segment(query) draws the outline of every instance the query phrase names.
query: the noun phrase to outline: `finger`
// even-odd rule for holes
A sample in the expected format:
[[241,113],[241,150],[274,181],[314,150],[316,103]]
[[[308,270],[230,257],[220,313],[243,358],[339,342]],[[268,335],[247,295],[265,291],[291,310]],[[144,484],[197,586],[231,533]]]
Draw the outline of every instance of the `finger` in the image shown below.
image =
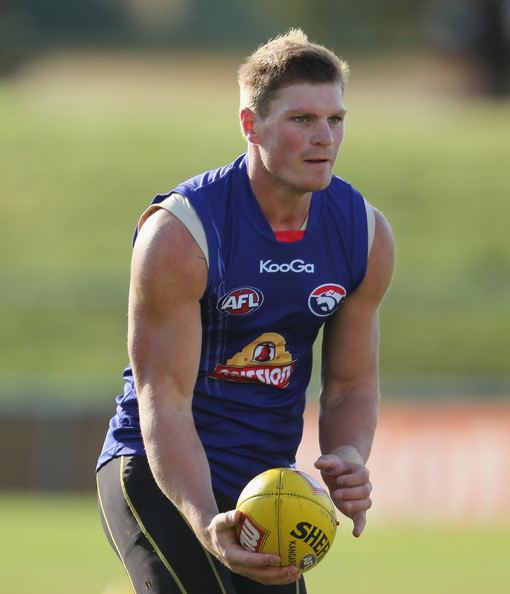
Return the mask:
[[286,585],[298,581],[300,578],[300,574],[296,567],[287,567],[285,568],[275,568],[263,569],[256,571],[250,571],[250,574],[246,573],[247,577],[253,579],[267,585]]
[[359,513],[365,513],[372,506],[372,502],[370,498],[365,499],[353,501],[335,501],[336,507],[345,515],[353,519]]
[[240,545],[235,544],[224,555],[229,565],[237,565],[245,567],[258,568],[274,568],[279,569],[281,560],[279,556],[266,553],[256,553],[246,550]]
[[367,483],[354,487],[342,488],[334,490],[334,497],[339,500],[348,501],[368,499],[370,496],[372,489],[371,483]]
[[275,575],[269,575],[265,574],[259,577],[251,578],[256,580],[265,585],[270,585],[274,586],[291,584],[296,582],[300,580],[301,575],[297,568],[293,567],[292,569],[286,568],[280,568],[284,570],[280,573]]
[[366,512],[362,512],[357,514],[353,518],[353,529],[352,533],[354,537],[358,538],[362,533],[365,527],[366,523]]
[[330,473],[331,472],[341,472],[348,465],[336,456],[332,455],[322,455],[315,461],[314,466],[322,472]]
[[336,483],[338,487],[355,487],[360,486],[366,484],[370,484],[369,477],[370,475],[368,470],[366,467],[358,466],[355,468],[351,468],[346,472],[340,475],[336,479]]
[[234,563],[229,566],[236,573],[238,573],[262,583],[269,585],[282,585],[292,583],[300,579],[300,571],[295,566],[279,567],[271,567],[265,566],[261,567],[257,567],[250,565],[236,564]]

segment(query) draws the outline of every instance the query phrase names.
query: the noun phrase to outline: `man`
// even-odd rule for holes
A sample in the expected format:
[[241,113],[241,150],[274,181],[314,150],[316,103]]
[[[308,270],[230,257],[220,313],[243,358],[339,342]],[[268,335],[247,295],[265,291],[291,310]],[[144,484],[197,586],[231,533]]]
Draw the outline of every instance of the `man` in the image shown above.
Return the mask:
[[241,514],[233,510],[238,495],[250,478],[271,467],[292,466],[301,436],[306,388],[310,379],[313,341],[324,323],[320,428],[321,456],[316,463],[338,509],[353,520],[355,537],[362,533],[370,500],[371,485],[365,464],[370,451],[378,411],[378,308],[389,283],[393,265],[393,241],[388,223],[346,182],[331,174],[342,139],[345,113],[343,93],[348,67],[329,50],[309,42],[302,30],[292,30],[260,47],[240,68],[241,124],[248,152],[226,167],[200,175],[155,199],[140,221],[132,258],[128,342],[131,366],[124,372],[125,384],[98,465],[98,489],[105,531],[126,568],[136,592],[207,594],[305,594],[305,583],[295,567],[280,567],[278,556],[246,551],[236,542],[235,529]]

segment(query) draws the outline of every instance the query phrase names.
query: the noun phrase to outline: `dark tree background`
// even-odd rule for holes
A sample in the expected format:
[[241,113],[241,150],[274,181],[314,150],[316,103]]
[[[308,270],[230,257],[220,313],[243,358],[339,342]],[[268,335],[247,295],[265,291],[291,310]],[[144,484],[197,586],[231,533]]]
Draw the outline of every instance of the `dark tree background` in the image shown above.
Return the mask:
[[379,54],[391,51],[425,51],[435,50],[464,59],[480,82],[477,87],[484,93],[494,96],[507,96],[510,92],[510,0],[355,0],[261,0],[243,3],[236,0],[85,0],[0,0],[0,76],[14,73],[32,58],[47,50],[72,46],[169,49],[179,47],[243,51],[292,26],[302,26],[311,37],[342,51]]

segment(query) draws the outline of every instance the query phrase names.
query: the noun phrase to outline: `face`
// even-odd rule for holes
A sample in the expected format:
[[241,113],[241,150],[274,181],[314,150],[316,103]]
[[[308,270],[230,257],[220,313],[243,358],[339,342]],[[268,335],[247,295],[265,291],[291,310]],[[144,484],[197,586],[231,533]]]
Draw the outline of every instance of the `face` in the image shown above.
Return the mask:
[[250,129],[245,133],[250,143],[254,145],[260,158],[256,160],[256,175],[264,177],[271,183],[285,188],[290,192],[303,194],[326,188],[330,183],[334,164],[343,138],[345,110],[341,85],[334,83],[317,84],[301,83],[281,88],[269,106],[269,112],[264,119],[252,113],[253,121]]

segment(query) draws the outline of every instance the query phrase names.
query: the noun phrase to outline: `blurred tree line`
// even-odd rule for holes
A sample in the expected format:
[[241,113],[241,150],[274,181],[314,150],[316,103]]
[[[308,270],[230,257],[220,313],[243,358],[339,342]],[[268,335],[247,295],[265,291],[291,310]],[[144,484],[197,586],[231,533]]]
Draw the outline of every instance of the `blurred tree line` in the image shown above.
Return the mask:
[[292,26],[301,26],[312,38],[343,51],[366,51],[371,53],[400,50],[436,49],[450,56],[460,57],[482,75],[482,91],[493,96],[510,94],[510,0],[343,0],[258,0],[254,2],[240,2],[236,0],[73,0],[0,0],[0,76],[14,73],[32,58],[45,50],[73,46],[90,46],[150,49],[185,47],[224,50],[245,50]]

